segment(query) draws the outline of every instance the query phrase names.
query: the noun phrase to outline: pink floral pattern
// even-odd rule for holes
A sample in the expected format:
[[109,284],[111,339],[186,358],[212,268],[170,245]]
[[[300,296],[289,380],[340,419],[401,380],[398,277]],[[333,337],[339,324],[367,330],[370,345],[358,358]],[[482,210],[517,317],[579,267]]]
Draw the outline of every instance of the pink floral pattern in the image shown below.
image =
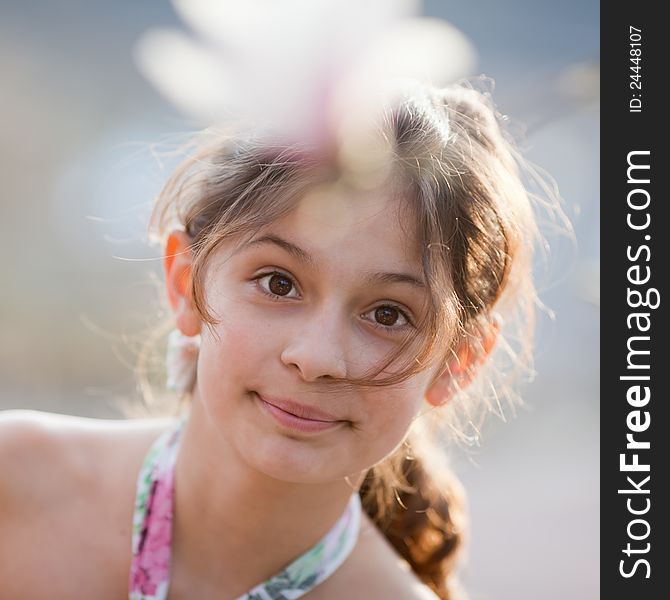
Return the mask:
[[170,568],[172,523],[173,517],[174,463],[176,459],[178,436],[181,426],[180,422],[180,427],[163,435],[156,441],[146,457],[138,478],[138,488],[135,511],[133,535],[133,556],[130,575],[130,590],[129,599],[134,600],[161,600],[166,597]]

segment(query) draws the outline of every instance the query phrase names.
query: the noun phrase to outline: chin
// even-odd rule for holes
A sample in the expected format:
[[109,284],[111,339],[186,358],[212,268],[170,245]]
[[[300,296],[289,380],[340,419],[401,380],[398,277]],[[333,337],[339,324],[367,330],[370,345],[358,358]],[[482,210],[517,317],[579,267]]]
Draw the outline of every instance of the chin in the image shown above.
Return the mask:
[[340,448],[338,453],[334,449],[309,447],[304,439],[293,438],[289,435],[274,434],[258,442],[252,451],[247,455],[247,459],[254,468],[268,476],[289,483],[312,484],[326,483],[343,479],[355,469],[348,469],[342,462],[343,456]]

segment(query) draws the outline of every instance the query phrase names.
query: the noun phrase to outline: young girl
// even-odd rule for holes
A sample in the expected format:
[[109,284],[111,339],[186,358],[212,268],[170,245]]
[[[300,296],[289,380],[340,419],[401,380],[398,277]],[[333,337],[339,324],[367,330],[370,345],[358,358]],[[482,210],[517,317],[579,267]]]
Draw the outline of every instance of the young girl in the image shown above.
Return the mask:
[[469,416],[473,410],[464,391],[497,342],[501,313],[518,313],[529,330],[532,325],[533,288],[530,278],[530,254],[535,234],[533,213],[512,150],[502,134],[487,97],[458,84],[445,89],[415,88],[386,112],[379,130],[389,152],[363,174],[322,148],[272,144],[252,132],[218,137],[191,156],[169,181],[156,206],[153,222],[165,243],[165,284],[176,330],[171,336],[170,378],[190,399],[181,418],[110,422],[22,412],[5,413],[0,420],[0,598],[230,599],[453,598],[450,573],[465,532],[459,484],[430,462],[431,420],[447,422],[447,402],[458,398]]

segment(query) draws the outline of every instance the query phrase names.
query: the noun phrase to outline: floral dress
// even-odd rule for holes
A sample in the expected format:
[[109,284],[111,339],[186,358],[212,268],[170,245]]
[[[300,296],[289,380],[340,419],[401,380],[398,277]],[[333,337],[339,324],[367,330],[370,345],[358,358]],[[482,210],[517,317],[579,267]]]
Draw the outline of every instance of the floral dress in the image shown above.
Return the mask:
[[[149,450],[139,473],[133,521],[132,548],[132,559],[129,586],[129,600],[165,600],[168,593],[170,570],[174,488],[174,469],[184,420],[176,428],[161,435]],[[354,548],[358,535],[362,510],[359,497],[355,492],[341,517],[323,538],[280,572],[243,595],[237,600],[296,600],[330,576],[344,561]]]

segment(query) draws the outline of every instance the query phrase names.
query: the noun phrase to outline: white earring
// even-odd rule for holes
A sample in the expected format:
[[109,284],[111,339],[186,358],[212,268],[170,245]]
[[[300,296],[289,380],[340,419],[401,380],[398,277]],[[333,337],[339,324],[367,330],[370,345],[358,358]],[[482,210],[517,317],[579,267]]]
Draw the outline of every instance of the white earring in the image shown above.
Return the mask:
[[187,392],[191,391],[195,379],[198,355],[200,346],[200,335],[192,336],[185,336],[179,329],[174,329],[168,336],[166,363],[167,382],[166,385],[167,389],[181,394]]

